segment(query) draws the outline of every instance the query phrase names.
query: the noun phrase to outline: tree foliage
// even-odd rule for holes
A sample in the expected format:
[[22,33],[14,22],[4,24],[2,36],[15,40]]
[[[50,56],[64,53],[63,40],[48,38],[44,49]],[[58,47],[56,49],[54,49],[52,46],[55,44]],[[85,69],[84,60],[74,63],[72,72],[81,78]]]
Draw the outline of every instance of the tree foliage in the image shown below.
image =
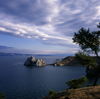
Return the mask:
[[[92,57],[91,58],[89,54],[93,53],[94,54],[100,59],[99,55],[98,54],[100,50],[100,31],[99,30],[97,31],[93,31],[91,32],[89,28],[87,29],[81,28],[78,32],[77,34],[75,31],[74,35],[73,39],[72,37],[74,43],[79,44],[80,47],[83,51],[80,52],[79,50],[79,52],[75,54],[76,58],[84,65],[96,67],[98,71],[98,75],[93,85],[95,86],[97,82],[100,75],[100,65],[96,64],[96,60]],[[96,26],[99,28],[100,28],[100,22],[99,25]]]
[[[90,31],[89,27],[88,29],[81,28],[78,32],[77,34],[75,31],[74,35],[73,39],[72,37],[74,43],[79,44],[80,48],[83,50],[88,52],[89,53],[93,53],[97,55],[99,58],[98,53],[100,50],[100,31],[96,31],[90,32]],[[100,22],[98,26],[97,24],[98,29],[100,26]]]
[[78,88],[85,87],[85,85],[88,80],[86,77],[81,76],[81,78],[77,79],[73,79],[68,81],[68,82],[65,83],[68,84],[69,88],[70,89],[74,89]]
[[80,61],[82,65],[84,65],[96,67],[97,66],[96,61],[97,60],[93,58],[95,57],[92,57],[88,54],[84,52],[80,51],[79,52],[75,54],[76,59]]
[[58,93],[54,92],[56,91],[50,90],[48,95],[53,95]]

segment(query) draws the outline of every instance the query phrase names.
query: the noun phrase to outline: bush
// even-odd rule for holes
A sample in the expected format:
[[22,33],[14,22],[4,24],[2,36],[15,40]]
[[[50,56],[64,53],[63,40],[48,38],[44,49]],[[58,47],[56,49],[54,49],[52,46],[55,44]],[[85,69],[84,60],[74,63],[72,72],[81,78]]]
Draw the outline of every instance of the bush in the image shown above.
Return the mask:
[[50,90],[48,95],[53,95],[58,93],[54,92],[56,91]]
[[75,89],[83,87],[85,87],[85,83],[89,80],[85,77],[81,76],[81,78],[77,79],[73,79],[65,83],[68,84],[70,90],[71,89]]
[[5,96],[2,91],[0,94],[0,99],[4,99],[5,97]]

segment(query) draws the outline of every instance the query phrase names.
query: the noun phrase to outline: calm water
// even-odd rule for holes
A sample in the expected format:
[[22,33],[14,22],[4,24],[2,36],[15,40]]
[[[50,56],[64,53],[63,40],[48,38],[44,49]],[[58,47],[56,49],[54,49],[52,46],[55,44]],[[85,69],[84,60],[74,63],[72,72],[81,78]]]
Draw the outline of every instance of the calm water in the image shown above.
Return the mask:
[[[23,65],[27,58],[28,57],[0,57],[0,92],[2,92],[3,91],[6,96],[7,99],[41,99],[45,96],[48,95],[49,90],[53,90],[57,92],[66,90],[68,87],[66,83],[69,80],[79,78],[86,75],[85,73],[86,67],[76,66],[59,66],[53,67],[55,66],[48,65],[44,67],[27,67]],[[42,58],[48,64],[52,63],[53,61],[54,60],[58,58],[53,56],[39,56],[35,58]],[[93,79],[91,77],[90,81],[91,83]],[[59,57],[60,58],[61,59],[65,57],[63,57]]]

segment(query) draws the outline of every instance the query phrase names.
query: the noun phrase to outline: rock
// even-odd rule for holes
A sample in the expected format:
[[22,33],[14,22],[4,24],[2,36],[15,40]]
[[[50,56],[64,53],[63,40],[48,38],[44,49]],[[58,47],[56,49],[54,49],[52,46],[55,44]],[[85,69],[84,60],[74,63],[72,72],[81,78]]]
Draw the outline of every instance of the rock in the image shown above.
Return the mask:
[[54,64],[54,66],[57,66],[57,64]]
[[56,64],[55,62],[54,66],[64,66],[64,64]]
[[45,61],[44,61],[41,59],[37,59],[36,62],[36,66],[45,66],[46,65]]
[[59,64],[56,66],[64,66],[64,64]]
[[24,65],[27,66],[45,66],[46,65],[45,61],[44,61],[41,59],[39,59],[35,60],[35,57],[31,56],[25,61]]
[[31,56],[25,61],[24,65],[26,66],[30,66],[34,65],[36,61],[35,62],[35,57]]

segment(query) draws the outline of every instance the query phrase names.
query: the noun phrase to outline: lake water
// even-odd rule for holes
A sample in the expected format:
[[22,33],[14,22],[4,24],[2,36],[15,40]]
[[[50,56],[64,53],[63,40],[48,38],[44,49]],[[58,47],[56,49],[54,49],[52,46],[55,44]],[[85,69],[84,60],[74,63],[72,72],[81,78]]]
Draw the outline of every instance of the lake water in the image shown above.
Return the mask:
[[[53,67],[55,66],[48,65],[44,67],[28,67],[23,65],[27,58],[26,56],[18,57],[10,57],[6,56],[8,57],[0,57],[0,92],[2,92],[3,91],[6,96],[7,99],[41,99],[45,96],[48,95],[49,91],[49,90],[53,90],[57,92],[66,90],[68,87],[66,83],[69,80],[79,78],[86,75],[85,71],[86,69],[86,67],[78,66],[59,66]],[[48,64],[53,63],[53,60],[58,59],[66,58],[63,56],[59,56],[61,57],[55,56],[36,56],[36,59],[39,58],[43,59]],[[92,78],[88,81],[92,83],[94,81]]]

